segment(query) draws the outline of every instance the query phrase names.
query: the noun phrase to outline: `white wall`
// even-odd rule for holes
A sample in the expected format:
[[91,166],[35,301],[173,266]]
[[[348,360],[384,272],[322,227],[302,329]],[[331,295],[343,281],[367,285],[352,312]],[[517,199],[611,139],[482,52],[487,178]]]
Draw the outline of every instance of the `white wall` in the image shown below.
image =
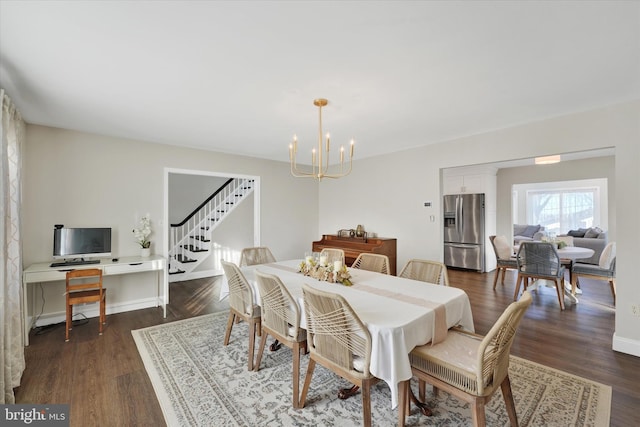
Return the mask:
[[[339,180],[323,182],[320,188],[320,233],[327,233],[359,223],[382,236],[398,238],[398,265],[402,266],[410,258],[423,258],[442,259],[441,202],[440,169],[445,168],[487,163],[569,152],[615,147],[615,190],[609,193],[609,198],[616,200],[615,212],[609,212],[609,227],[625,231],[617,233],[617,267],[618,301],[614,347],[619,350],[640,356],[640,318],[632,315],[631,304],[640,304],[640,293],[635,265],[640,255],[640,228],[638,224],[640,205],[640,101],[574,114],[495,131],[354,162],[352,175]],[[432,208],[423,208],[423,202],[429,200],[435,202]],[[435,223],[429,222],[429,217],[432,213],[437,219]]]
[[[259,159],[95,135],[35,125],[28,125],[26,134],[23,193],[23,239],[24,265],[52,260],[53,224],[81,227],[101,226],[113,228],[112,248],[114,256],[139,255],[139,248],[133,238],[132,231],[141,215],[149,213],[156,226],[152,235],[152,253],[166,255],[162,240],[164,183],[164,168],[184,169],[259,176],[261,187],[261,244],[269,246],[279,258],[286,259],[301,256],[318,237],[318,186],[313,180],[294,179],[290,176],[288,163],[269,161]],[[106,278],[105,283],[109,290],[109,301],[116,302],[125,299],[146,299],[154,292],[154,275],[141,274],[128,276]],[[63,283],[43,284],[44,314],[64,313]],[[39,295],[36,304],[39,312],[42,302]]]

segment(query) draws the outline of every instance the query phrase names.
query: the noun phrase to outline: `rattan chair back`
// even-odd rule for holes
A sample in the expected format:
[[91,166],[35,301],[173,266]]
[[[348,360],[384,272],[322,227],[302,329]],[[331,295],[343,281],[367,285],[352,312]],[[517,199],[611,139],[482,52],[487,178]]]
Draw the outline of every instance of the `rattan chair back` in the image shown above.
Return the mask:
[[360,253],[352,265],[351,268],[359,269],[377,272],[384,274],[390,274],[390,262],[388,256],[380,254],[366,253]]
[[416,259],[410,259],[404,267],[399,276],[400,277],[436,284],[441,284],[445,286],[449,286],[449,282],[446,264],[436,261]]
[[221,260],[221,263],[226,276],[229,288],[229,306],[245,316],[252,316],[253,314],[254,297],[253,290],[238,266],[233,263]]
[[251,248],[246,248],[242,250],[241,255],[239,266],[241,267],[276,262],[275,258],[268,247],[253,247]]
[[256,271],[255,274],[258,286],[261,302],[262,325],[267,327],[275,332],[281,337],[286,338],[290,341],[296,341],[298,338],[298,332],[300,328],[300,311],[298,305],[282,282],[277,276]]

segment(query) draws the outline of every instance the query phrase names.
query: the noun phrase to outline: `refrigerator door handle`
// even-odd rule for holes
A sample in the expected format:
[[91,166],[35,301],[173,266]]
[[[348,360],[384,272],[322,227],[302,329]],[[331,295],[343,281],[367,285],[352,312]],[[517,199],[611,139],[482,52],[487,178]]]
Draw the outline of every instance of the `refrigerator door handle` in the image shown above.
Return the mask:
[[459,228],[458,233],[459,231],[459,236],[464,236],[464,232],[463,213],[463,198],[460,194],[458,197],[459,201],[458,215],[457,222]]
[[458,244],[446,243],[446,247],[447,246],[454,248],[466,249],[473,248],[474,248],[478,245],[464,244]]

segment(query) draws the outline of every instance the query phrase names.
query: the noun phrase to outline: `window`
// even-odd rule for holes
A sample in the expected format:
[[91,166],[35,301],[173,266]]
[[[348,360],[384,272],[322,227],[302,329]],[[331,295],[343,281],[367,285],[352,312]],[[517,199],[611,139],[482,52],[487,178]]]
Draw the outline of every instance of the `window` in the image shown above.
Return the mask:
[[545,231],[550,233],[561,234],[573,229],[593,227],[600,224],[600,194],[598,186],[589,188],[579,188],[536,190],[527,191],[527,216],[529,224],[539,224],[545,227]]

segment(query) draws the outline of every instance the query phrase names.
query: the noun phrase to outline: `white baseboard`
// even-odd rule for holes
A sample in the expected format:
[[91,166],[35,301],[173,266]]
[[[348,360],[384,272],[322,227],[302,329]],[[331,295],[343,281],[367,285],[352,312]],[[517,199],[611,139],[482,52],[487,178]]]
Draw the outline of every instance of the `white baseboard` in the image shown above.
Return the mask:
[[628,338],[620,337],[614,332],[612,349],[619,352],[624,353],[638,357],[640,357],[640,341],[634,340]]
[[192,280],[222,275],[224,274],[223,270],[217,270],[213,269],[215,270],[211,270],[197,271],[188,273],[171,275],[169,277],[169,283],[180,281]]
[[[130,311],[147,308],[160,306],[161,302],[158,297],[153,297],[113,304],[107,303],[106,310],[107,315]],[[65,312],[46,313],[39,317],[34,326],[36,327],[59,323],[67,321]],[[99,303],[93,303],[90,305],[78,305],[74,306],[74,319],[77,320],[77,315],[81,314],[88,318],[99,317]],[[30,323],[33,319],[28,319]]]

